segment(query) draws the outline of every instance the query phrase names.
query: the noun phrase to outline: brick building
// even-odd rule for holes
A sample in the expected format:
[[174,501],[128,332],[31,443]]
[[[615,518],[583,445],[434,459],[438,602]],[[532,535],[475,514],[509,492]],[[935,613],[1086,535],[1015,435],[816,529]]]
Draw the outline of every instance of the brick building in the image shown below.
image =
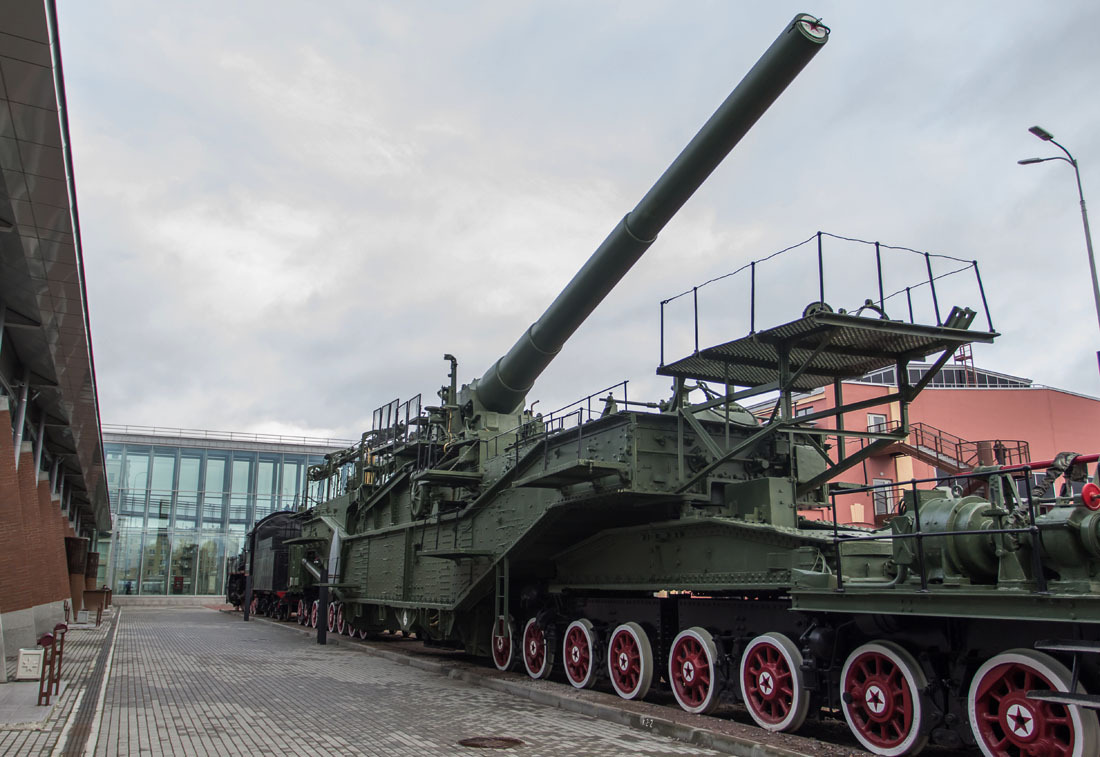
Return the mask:
[[38,635],[50,629],[63,618],[62,604],[70,595],[64,537],[87,536],[94,551],[98,534],[112,529],[105,479],[95,378],[60,56],[52,4],[36,0],[15,0],[5,3],[0,42],[0,232],[0,425],[12,432],[0,434],[0,647],[11,655],[18,647],[33,646]]
[[[1100,451],[1095,429],[1100,425],[1100,399],[1035,384],[1030,380],[974,367],[964,351],[962,360],[945,366],[909,406],[909,435],[840,476],[844,481],[870,485],[946,477],[979,465],[1050,460],[1063,450],[1086,454]],[[874,494],[853,495],[838,500],[838,520],[850,523],[880,523],[894,511],[900,495],[897,489],[888,487]],[[888,367],[842,384],[845,403],[854,403],[889,394],[897,389],[896,367]],[[844,414],[844,428],[856,431],[894,431],[901,425],[901,408],[897,402]],[[806,415],[834,405],[832,385],[793,398],[794,415]],[[917,383],[929,369],[927,365],[909,365],[909,385]],[[817,519],[832,519],[831,511],[803,511],[803,515]],[[867,441],[850,437],[844,441],[849,454]]]

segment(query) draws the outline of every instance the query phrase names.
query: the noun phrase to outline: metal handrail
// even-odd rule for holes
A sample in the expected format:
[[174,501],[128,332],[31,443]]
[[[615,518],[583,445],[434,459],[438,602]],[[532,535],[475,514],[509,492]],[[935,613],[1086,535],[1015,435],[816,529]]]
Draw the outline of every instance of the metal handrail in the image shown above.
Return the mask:
[[[942,484],[942,478],[911,479],[904,483],[895,482],[850,488],[830,493],[832,517],[834,554],[836,561],[837,592],[844,592],[841,544],[858,541],[878,541],[900,539],[915,539],[917,546],[917,554],[922,591],[928,591],[928,574],[925,564],[924,538],[960,535],[1031,534],[1036,538],[1039,530],[1036,520],[1036,507],[1055,503],[1067,497],[1054,497],[1036,501],[1032,494],[1032,470],[1048,468],[1054,461],[1008,466],[996,470],[952,475],[950,480],[987,479],[996,474],[1022,474],[1025,491],[1020,502],[1025,503],[1028,516],[1028,525],[1023,527],[980,530],[959,530],[926,532],[921,529],[919,499],[917,485],[931,483]],[[846,533],[841,537],[837,508],[837,497],[907,487],[913,492],[914,531],[909,533],[897,533],[858,535]],[[1045,594],[1047,590],[1046,578],[1042,570],[1040,550],[1032,549],[1033,577],[1036,587],[1034,593]],[[1092,462],[1096,456],[1084,456],[1082,462]]]
[[355,441],[327,438],[252,433],[246,432],[233,432],[151,426],[107,424],[102,424],[101,428],[104,433],[110,433],[222,441],[243,441],[306,445],[343,448],[356,443]]
[[[757,267],[785,254],[799,249],[816,241],[817,292],[818,302],[825,303],[825,288],[823,242],[824,237],[873,246],[877,284],[877,299],[867,300],[863,307],[873,306],[884,313],[886,304],[895,298],[905,297],[901,304],[907,309],[909,323],[914,323],[913,294],[927,286],[937,325],[943,326],[943,321],[936,281],[972,270],[989,331],[994,331],[983,284],[977,262],[946,255],[932,253],[819,231],[809,238],[742,266],[734,271],[711,279],[697,286],[661,301],[659,321],[660,365],[665,366],[665,341],[666,305],[684,297],[691,296],[694,354],[699,353],[699,291],[712,284],[743,274],[748,275],[749,293],[748,299],[750,334],[757,333],[757,304],[756,299]],[[883,250],[914,254],[922,257],[927,273],[926,279],[888,293],[884,290],[883,269]],[[937,274],[933,269],[933,260],[949,262],[956,265],[952,270]],[[859,312],[855,307],[850,312]]]

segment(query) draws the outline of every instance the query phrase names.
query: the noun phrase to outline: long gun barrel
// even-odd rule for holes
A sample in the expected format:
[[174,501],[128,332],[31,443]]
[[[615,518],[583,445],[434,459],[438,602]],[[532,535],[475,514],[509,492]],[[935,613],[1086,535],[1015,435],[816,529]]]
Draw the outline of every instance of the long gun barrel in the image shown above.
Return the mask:
[[490,368],[476,384],[477,399],[486,410],[509,413],[522,405],[529,389],[574,332],[656,239],[659,232],[699,187],[828,39],[829,30],[807,13],[796,16],[638,204],[618,224],[538,320],[521,337],[511,349]]

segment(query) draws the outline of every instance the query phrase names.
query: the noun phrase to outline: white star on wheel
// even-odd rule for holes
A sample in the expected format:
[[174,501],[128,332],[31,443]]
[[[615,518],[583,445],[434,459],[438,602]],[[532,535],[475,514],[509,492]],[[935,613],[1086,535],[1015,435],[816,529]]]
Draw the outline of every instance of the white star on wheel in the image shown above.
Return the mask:
[[766,695],[770,695],[774,687],[774,684],[770,673],[765,672],[760,675],[758,683],[761,692]]
[[1031,736],[1035,728],[1034,716],[1027,708],[1019,704],[1012,704],[1006,714],[1010,730],[1017,736],[1025,738]]
[[884,711],[886,704],[883,692],[878,686],[872,686],[867,689],[865,697],[866,703],[870,711],[875,714],[879,714]]

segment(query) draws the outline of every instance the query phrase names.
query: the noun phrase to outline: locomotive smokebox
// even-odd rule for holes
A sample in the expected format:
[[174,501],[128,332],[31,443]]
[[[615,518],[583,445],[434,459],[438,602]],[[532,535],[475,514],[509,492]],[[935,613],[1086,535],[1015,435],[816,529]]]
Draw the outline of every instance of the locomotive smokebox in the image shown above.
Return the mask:
[[538,320],[520,338],[513,347],[471,386],[481,407],[491,412],[508,413],[520,408],[535,381],[577,329],[648,248],[668,222],[827,41],[830,31],[809,13],[796,16],[637,205],[618,224]]

